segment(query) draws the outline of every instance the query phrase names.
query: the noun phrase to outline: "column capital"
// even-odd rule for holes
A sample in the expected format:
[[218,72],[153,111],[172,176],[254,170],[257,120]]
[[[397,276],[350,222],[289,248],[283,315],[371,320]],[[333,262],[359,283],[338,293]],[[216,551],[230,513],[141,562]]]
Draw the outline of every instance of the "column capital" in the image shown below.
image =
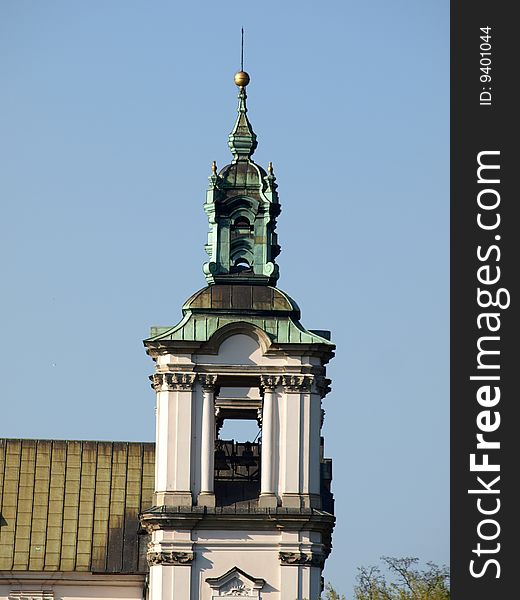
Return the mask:
[[195,552],[164,551],[159,552],[147,552],[147,561],[149,566],[162,565],[191,565],[195,557]]
[[198,378],[204,391],[214,391],[216,386],[217,376],[216,374],[198,374]]
[[325,555],[317,552],[303,552],[279,552],[279,558],[281,565],[302,565],[323,568],[325,560]]
[[178,373],[156,373],[149,377],[152,383],[151,385],[156,392],[163,391],[187,391],[192,390],[195,379],[195,373],[185,372],[180,372]]
[[261,375],[260,378],[261,387],[265,390],[274,391],[275,387],[280,384],[281,378],[280,376],[268,375]]
[[317,375],[319,376],[315,376],[315,380],[317,391],[323,399],[331,390],[330,383],[331,385],[331,379],[327,378],[322,375]]
[[313,377],[310,376],[302,375],[282,375],[282,384],[286,392],[310,392]]

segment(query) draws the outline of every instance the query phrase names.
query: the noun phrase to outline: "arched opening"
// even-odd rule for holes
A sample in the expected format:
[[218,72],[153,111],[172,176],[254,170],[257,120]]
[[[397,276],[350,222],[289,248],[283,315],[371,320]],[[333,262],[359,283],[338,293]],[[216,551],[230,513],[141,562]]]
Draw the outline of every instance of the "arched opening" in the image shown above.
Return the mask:
[[261,432],[259,420],[261,401],[259,388],[222,387],[216,401],[216,432],[214,466],[215,479],[214,487],[217,506],[246,505],[257,501],[260,493],[261,458]]
[[243,234],[250,233],[250,223],[247,217],[243,216],[238,216],[235,220],[233,226],[234,224],[234,228],[237,233],[241,233]]
[[253,234],[253,228],[250,223],[249,219],[243,215],[238,215],[232,223],[230,228],[231,238],[231,242],[243,241],[248,240],[252,240]]
[[252,272],[252,268],[249,261],[243,256],[239,256],[234,259],[233,267],[232,267],[231,271],[235,273]]

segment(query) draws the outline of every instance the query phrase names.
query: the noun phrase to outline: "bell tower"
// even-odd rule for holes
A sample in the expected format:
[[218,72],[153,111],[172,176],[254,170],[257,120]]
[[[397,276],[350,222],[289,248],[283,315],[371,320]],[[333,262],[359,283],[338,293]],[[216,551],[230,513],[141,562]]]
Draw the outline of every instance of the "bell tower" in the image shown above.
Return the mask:
[[[325,365],[335,355],[328,331],[308,330],[300,323],[300,311],[295,301],[275,286],[278,279],[276,219],[280,213],[275,174],[270,163],[267,172],[251,159],[258,142],[247,116],[246,91],[250,76],[242,70],[234,76],[239,91],[238,116],[228,141],[233,158],[219,173],[214,162],[204,208],[210,222],[206,250],[210,259],[202,266],[208,285],[185,301],[182,320],[176,326],[154,327],[144,345],[155,363],[152,385],[156,393],[156,443],[155,504],[141,514],[141,524],[152,535],[147,557],[150,568],[149,600],[213,600],[222,596],[239,596],[268,600],[316,600],[321,592],[321,572],[331,548],[331,536],[334,523],[331,483],[331,460],[324,458],[321,430],[323,419],[322,400],[330,389]],[[246,420],[258,424],[258,435],[251,439],[226,439],[224,424],[231,420]]]

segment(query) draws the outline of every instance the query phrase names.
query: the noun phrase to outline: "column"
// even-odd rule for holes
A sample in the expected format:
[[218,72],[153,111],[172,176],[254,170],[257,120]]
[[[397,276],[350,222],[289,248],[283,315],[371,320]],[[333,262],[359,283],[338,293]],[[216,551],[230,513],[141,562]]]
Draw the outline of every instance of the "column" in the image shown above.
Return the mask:
[[262,417],[262,436],[261,459],[261,492],[259,502],[259,506],[264,507],[276,507],[278,503],[275,487],[274,477],[276,453],[275,450],[275,409],[276,387],[279,382],[280,378],[272,376],[261,376],[261,384],[264,391]]
[[215,438],[215,417],[214,392],[217,375],[199,375],[199,381],[201,382],[203,394],[202,413],[201,450],[201,488],[198,498],[198,505],[202,506],[215,507],[214,482],[214,460]]

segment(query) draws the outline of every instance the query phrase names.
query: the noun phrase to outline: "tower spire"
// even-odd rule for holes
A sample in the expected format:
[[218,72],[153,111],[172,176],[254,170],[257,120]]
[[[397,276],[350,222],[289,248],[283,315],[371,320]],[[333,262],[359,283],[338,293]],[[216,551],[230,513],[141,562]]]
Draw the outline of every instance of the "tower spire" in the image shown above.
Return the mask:
[[213,166],[204,209],[208,217],[210,228],[205,248],[209,258],[203,268],[208,284],[237,283],[275,286],[279,275],[275,260],[280,252],[276,231],[276,219],[280,212],[276,180],[271,167],[268,173],[251,158],[257,146],[256,136],[247,117],[246,94],[245,89],[250,80],[248,73],[242,70],[235,74],[234,81],[239,89],[238,115],[234,128],[227,139],[234,159],[217,173],[216,165]]
[[245,88],[250,83],[250,75],[246,72],[242,70],[234,75],[234,81],[239,89],[238,100],[239,100],[237,109],[238,115],[233,130],[229,135],[228,142],[229,147],[234,158],[233,162],[250,159],[254,152],[257,146],[257,138],[247,116],[247,106],[246,102],[247,96]]

